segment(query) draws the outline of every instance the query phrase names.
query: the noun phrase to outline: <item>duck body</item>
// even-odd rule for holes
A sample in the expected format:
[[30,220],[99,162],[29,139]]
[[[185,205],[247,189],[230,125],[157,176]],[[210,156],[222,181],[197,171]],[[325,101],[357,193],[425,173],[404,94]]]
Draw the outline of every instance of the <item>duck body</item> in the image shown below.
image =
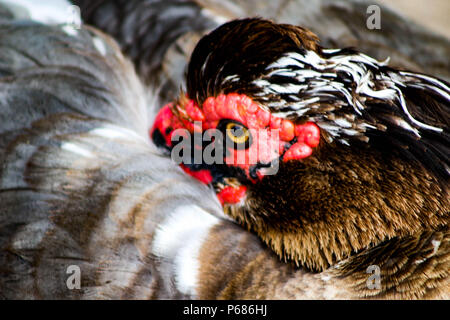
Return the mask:
[[[449,263],[448,194],[440,176],[416,161],[408,162],[401,155],[356,144],[348,146],[322,143],[301,164],[281,162],[278,174],[249,185],[246,206],[220,205],[213,189],[189,176],[154,145],[149,132],[162,99],[173,94],[170,90],[160,93],[158,80],[146,79],[147,69],[135,68],[112,38],[97,29],[84,25],[79,29],[64,25],[48,25],[14,20],[9,13],[2,15],[0,46],[0,91],[3,98],[0,105],[0,297],[6,299],[350,299],[364,298],[415,299],[449,297]],[[380,270],[380,282],[370,283],[374,270]],[[169,47],[156,61],[164,61],[173,50]],[[345,237],[332,237],[339,229]],[[191,88],[190,97],[201,90]],[[173,73],[174,83],[181,80]]]

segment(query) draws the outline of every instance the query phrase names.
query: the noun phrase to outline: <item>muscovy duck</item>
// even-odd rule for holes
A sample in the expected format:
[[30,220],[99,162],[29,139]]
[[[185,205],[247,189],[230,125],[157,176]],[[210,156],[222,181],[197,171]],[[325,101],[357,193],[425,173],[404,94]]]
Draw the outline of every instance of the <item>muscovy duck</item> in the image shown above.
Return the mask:
[[[273,24],[253,22],[254,26],[245,32],[245,26],[225,27],[203,39],[194,52],[187,75],[187,96],[193,96],[193,101],[181,97],[182,104],[209,102],[204,116],[225,100],[221,93],[236,93],[248,95],[266,109],[273,105],[272,111],[288,106],[280,115],[292,119],[304,112],[302,121],[309,118],[321,122],[321,127],[332,134],[331,140],[343,145],[342,151],[332,153],[335,158],[329,159],[326,152],[321,156],[327,158],[327,163],[317,161],[315,168],[303,169],[297,175],[305,175],[292,184],[293,173],[288,170],[300,171],[295,167],[268,178],[261,184],[251,184],[251,196],[246,201],[254,206],[249,210],[226,205],[231,216],[258,234],[283,257],[294,256],[294,260],[313,269],[321,270],[344,254],[356,251],[354,240],[363,247],[372,246],[380,234],[371,230],[380,227],[381,238],[402,228],[398,215],[409,219],[407,211],[428,197],[432,206],[420,204],[414,209],[432,216],[431,220],[422,216],[417,217],[416,226],[419,230],[430,228],[441,236],[440,226],[445,229],[448,219],[448,87],[447,82],[412,73],[402,73],[353,50],[322,50],[316,43],[315,37],[305,30],[291,28],[292,36],[283,38]],[[448,41],[425,31],[383,8],[383,26],[389,28],[389,32],[368,30],[362,16],[369,4],[320,1],[293,3],[233,6],[231,1],[221,5],[213,1],[204,1],[200,4],[193,2],[182,2],[189,9],[176,16],[169,26],[184,26],[171,30],[180,37],[179,44],[192,43],[212,24],[226,18],[259,14],[282,21],[313,26],[329,46],[355,45],[376,57],[392,56],[390,65],[435,73],[448,79],[448,59],[445,54],[449,49]],[[168,10],[176,10],[176,2],[143,1],[127,4],[117,1],[100,0],[95,2],[78,1],[86,20],[116,37],[122,47],[139,66],[148,63],[144,43],[157,43],[160,35],[144,31],[158,21],[152,13],[156,7],[163,6]],[[318,229],[312,227],[305,240],[298,232],[298,225],[306,225],[304,219],[320,224],[320,213],[336,209],[347,211],[349,221],[355,219],[360,222],[342,224],[358,234],[344,244],[332,227],[340,231],[343,218],[338,212],[322,221],[321,234],[314,234]],[[213,175],[205,175],[205,170],[190,173],[207,182],[216,174],[214,184],[232,201],[233,195],[223,182],[224,171],[208,166]],[[399,164],[378,165],[370,156],[360,163],[368,145],[384,160],[384,154],[396,153],[393,158],[403,157]],[[425,193],[415,171],[424,174],[423,164],[435,174],[434,180],[428,176],[424,178],[432,187]],[[343,110],[330,101],[362,103],[366,106],[361,115],[357,109]],[[330,104],[320,110],[312,103],[313,110],[307,110],[305,100],[316,95],[321,97],[322,105]],[[438,122],[443,128],[436,128],[416,120],[411,114]],[[418,157],[421,161],[414,170],[405,169],[401,162],[413,163]],[[434,254],[440,240],[424,240]],[[167,128],[161,128],[158,140],[164,144],[171,133],[163,134]],[[386,231],[377,223],[391,213],[393,221],[385,221]],[[410,179],[406,174],[400,181],[397,177],[405,170],[415,177]],[[310,216],[299,216],[299,208],[312,212]],[[378,100],[363,90],[366,84],[373,95],[381,94]],[[440,281],[441,289],[449,285],[444,275]],[[125,14],[116,19],[120,7],[126,7]],[[230,96],[232,103],[242,101],[242,97]],[[333,83],[332,78],[327,72],[337,74],[339,80]],[[244,194],[239,186],[234,201]],[[349,92],[338,91],[342,81]],[[371,172],[382,173],[368,182]],[[295,56],[296,51],[305,54],[302,49],[309,49],[305,56]],[[138,67],[142,76],[147,79],[149,73]],[[248,173],[238,176],[248,184]],[[357,220],[366,213],[370,222]],[[197,15],[201,16],[194,25],[189,23]],[[386,83],[393,79],[395,85],[387,88]],[[415,199],[406,206],[403,201],[409,198]],[[160,118],[171,118],[165,110]],[[441,266],[436,272],[447,265],[441,257]],[[234,187],[241,183],[227,179]],[[434,120],[426,113],[433,113],[437,107]],[[304,40],[299,46],[294,37]],[[225,111],[221,119],[231,117]],[[299,194],[307,193],[306,202]],[[333,183],[343,189],[333,190]],[[354,142],[348,149],[348,138]],[[404,181],[413,180],[415,187]],[[411,187],[409,194],[401,190]],[[236,171],[230,171],[230,175],[235,178]],[[352,79],[352,69],[358,77]],[[354,147],[359,151],[346,152]],[[174,85],[171,94],[179,88]],[[418,294],[412,289],[410,296]],[[339,163],[346,168],[340,171]],[[408,101],[402,104],[402,96]]]
[[[320,272],[296,259],[302,268],[290,262],[283,263],[253,235],[225,218],[217,201],[209,189],[189,178],[154,149],[146,133],[151,123],[151,91],[144,89],[129,63],[111,38],[90,27],[75,30],[62,26],[50,26],[12,21],[9,14],[1,18],[4,37],[0,38],[2,96],[0,180],[1,214],[1,296],[5,298],[344,298],[378,297],[401,298],[448,297],[448,232],[437,225],[428,231],[425,224],[421,233],[395,238],[356,253]],[[365,266],[376,262],[381,268],[381,288],[368,288]],[[81,289],[67,287],[69,266],[81,267]],[[432,173],[423,172],[419,177],[430,177],[429,188],[439,188]],[[324,143],[322,139],[311,155],[301,160],[306,162],[317,156]],[[292,178],[278,175],[278,184]],[[424,206],[433,205],[433,198],[424,200]]]
[[[243,19],[226,23],[202,38],[193,51],[187,74],[187,91],[162,109],[156,118],[151,134],[157,144],[174,152],[178,145],[175,135],[182,128],[192,133],[214,130],[219,131],[232,143],[222,146],[218,139],[208,138],[217,149],[215,153],[222,162],[195,162],[194,152],[182,160],[185,171],[201,181],[214,187],[228,215],[255,233],[284,260],[289,260],[309,270],[321,272],[339,263],[347,271],[360,272],[375,264],[390,276],[388,285],[394,291],[405,273],[411,273],[408,296],[420,295],[430,289],[448,292],[448,251],[449,191],[448,187],[450,158],[449,140],[450,88],[446,82],[424,74],[394,69],[352,49],[326,49],[319,46],[317,37],[307,29],[260,19]],[[412,281],[421,275],[427,279],[433,274],[433,285]],[[270,162],[279,164],[279,170],[265,174]],[[403,248],[413,246],[414,257],[404,257]],[[269,150],[275,132],[279,132],[273,153]],[[203,148],[203,155],[211,145],[203,143],[195,146]],[[420,260],[416,255],[428,257]]]

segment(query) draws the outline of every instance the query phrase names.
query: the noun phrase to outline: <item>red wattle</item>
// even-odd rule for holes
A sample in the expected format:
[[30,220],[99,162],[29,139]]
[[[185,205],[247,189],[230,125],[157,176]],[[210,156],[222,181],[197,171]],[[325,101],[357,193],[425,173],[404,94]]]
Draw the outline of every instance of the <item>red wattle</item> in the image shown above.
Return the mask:
[[[170,146],[172,145],[171,138],[171,134],[166,134],[166,129],[171,127],[174,116],[171,109],[172,105],[173,104],[168,104],[166,105],[160,109],[155,119],[150,135],[153,136],[154,130],[158,129],[165,139],[167,145]],[[172,128],[171,132],[174,129]]]
[[191,120],[196,121],[204,121],[205,119],[205,117],[203,113],[199,107],[196,104],[195,105],[193,100],[189,100],[185,107],[187,113]]
[[280,138],[285,141],[290,141],[295,138],[294,129],[294,125],[291,121],[287,120],[283,120],[281,126],[280,134]]
[[312,153],[312,148],[303,142],[298,142],[294,144],[286,151],[286,152],[283,157],[283,161],[296,160],[305,158],[311,155]]
[[273,129],[279,129],[281,127],[282,119],[277,117],[272,116],[270,120],[270,128]]
[[246,188],[245,186],[233,187],[229,186],[222,189],[218,194],[217,192],[217,196],[222,205],[225,203],[231,204],[235,204],[241,201],[241,199],[245,197],[246,192]]
[[205,184],[210,184],[213,180],[212,176],[209,170],[204,169],[196,171],[190,169],[183,164],[180,164],[181,168],[188,174],[195,178],[201,182]]
[[315,124],[311,122],[307,122],[307,123],[295,126],[295,134],[298,138],[298,142],[304,142],[309,146],[313,148],[318,146],[320,139],[320,131],[319,127]]
[[216,113],[215,98],[213,97],[209,97],[204,101],[203,106],[203,111],[206,117],[206,120],[210,122],[212,121],[216,121],[220,120],[220,116]]
[[[180,128],[187,129],[188,133],[203,132],[210,129],[216,129],[221,120],[234,120],[240,122],[250,131],[253,141],[248,148],[242,149],[228,148],[229,154],[224,160],[226,164],[239,167],[247,174],[251,181],[255,180],[250,177],[250,167],[257,163],[269,163],[283,154],[283,161],[304,159],[312,154],[312,149],[318,146],[320,139],[320,130],[318,126],[311,122],[296,125],[294,121],[275,116],[260,106],[249,97],[243,94],[230,93],[207,98],[200,106],[186,96],[179,105],[168,104],[161,109],[156,118],[151,134],[157,129],[162,133],[168,147],[172,146],[171,137],[175,130]],[[238,203],[245,194],[245,187],[238,188],[226,187],[218,195],[222,203]],[[204,183],[208,184],[214,181],[209,170],[194,171],[182,165],[183,169],[190,175]],[[262,179],[263,173],[257,172],[258,179]]]

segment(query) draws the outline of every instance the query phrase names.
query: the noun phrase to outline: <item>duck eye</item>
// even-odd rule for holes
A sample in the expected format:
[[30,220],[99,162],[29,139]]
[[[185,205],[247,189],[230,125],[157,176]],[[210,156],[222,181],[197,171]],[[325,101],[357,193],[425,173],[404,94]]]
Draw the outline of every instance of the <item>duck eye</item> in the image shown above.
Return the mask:
[[249,132],[247,128],[246,128],[242,125],[235,123],[231,122],[226,125],[226,132],[228,137],[234,142],[238,144],[241,144],[246,142],[249,138]]
[[238,122],[229,120],[221,125],[225,132],[227,139],[234,143],[235,148],[241,149],[244,148],[249,148],[251,140],[251,135],[249,130],[245,126]]

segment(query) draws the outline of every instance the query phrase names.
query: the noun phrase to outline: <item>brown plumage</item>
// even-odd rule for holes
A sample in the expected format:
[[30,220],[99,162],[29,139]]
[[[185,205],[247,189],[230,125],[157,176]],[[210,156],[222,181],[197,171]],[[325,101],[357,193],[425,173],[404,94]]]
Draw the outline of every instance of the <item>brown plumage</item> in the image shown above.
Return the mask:
[[[226,219],[213,191],[188,176],[155,148],[148,135],[159,96],[168,101],[175,100],[190,47],[214,21],[217,6],[204,8],[196,2],[183,2],[189,10],[179,11],[178,1],[98,1],[85,1],[90,20],[111,33],[136,64],[137,72],[112,38],[91,27],[83,26],[77,31],[66,25],[52,26],[14,20],[7,8],[1,7],[0,70],[0,153],[0,298],[5,299],[193,299],[241,298],[265,299],[449,298],[449,266],[448,191],[444,177],[447,136],[411,121],[398,103],[386,104],[375,98],[367,99],[378,103],[357,116],[349,105],[337,110],[335,101],[345,101],[340,94],[334,95],[333,103],[320,108],[323,125],[336,121],[336,111],[355,126],[355,137],[342,130],[336,137],[324,127],[320,144],[311,156],[297,162],[281,162],[279,172],[249,187],[244,206],[225,206]],[[397,62],[413,48],[420,51],[409,59],[433,73],[442,63],[438,52],[434,57],[421,39],[432,39],[439,48],[448,48],[448,43],[425,32],[414,38],[401,26],[410,25],[388,12],[383,16],[394,31],[380,36],[381,47],[400,51]],[[425,79],[403,75],[409,84],[403,92],[413,117],[421,123],[449,129],[443,96],[424,89],[431,83]],[[315,9],[297,4],[276,12],[286,17],[328,18],[331,25],[352,27],[356,20],[347,19],[360,11],[361,1],[353,2],[347,13],[332,5],[308,1]],[[269,21],[253,20],[263,35],[268,26],[280,47],[295,48],[299,46],[320,50],[311,34],[302,28],[276,25]],[[271,62],[273,48],[268,47],[265,56],[254,55],[257,66],[253,70],[233,45],[237,37],[229,37],[229,49],[237,54],[233,70],[244,70],[265,72],[263,65]],[[381,288],[369,289],[367,266],[377,265],[381,272]],[[68,288],[69,266],[80,267],[80,289]],[[188,82],[189,94],[219,92],[220,80],[215,88],[203,88]],[[270,100],[260,99],[261,108],[275,111],[265,104],[289,97],[273,93]],[[355,27],[352,36],[363,38],[369,31]],[[152,24],[161,16],[157,13],[166,12],[166,24]],[[242,92],[251,96],[261,87],[255,86],[248,92],[242,81]],[[391,39],[397,32],[405,36],[401,45]],[[222,62],[218,58],[217,65],[207,68],[217,75]],[[205,20],[193,25],[188,22],[200,14]],[[283,28],[291,30],[285,38],[275,36]],[[167,43],[163,40],[168,27],[174,32]],[[406,123],[421,134],[421,139],[404,127]],[[201,68],[202,62],[196,53],[191,60]],[[407,153],[402,147],[416,146],[413,153]],[[328,59],[336,59],[335,53],[322,53]],[[216,173],[232,174],[237,172],[217,169]],[[397,71],[384,67],[377,69],[387,73]],[[377,125],[364,131],[363,123]],[[346,57],[357,52],[340,50]],[[116,10],[126,3],[127,12]],[[321,39],[326,28],[320,24]],[[426,99],[429,110],[420,102]]]

